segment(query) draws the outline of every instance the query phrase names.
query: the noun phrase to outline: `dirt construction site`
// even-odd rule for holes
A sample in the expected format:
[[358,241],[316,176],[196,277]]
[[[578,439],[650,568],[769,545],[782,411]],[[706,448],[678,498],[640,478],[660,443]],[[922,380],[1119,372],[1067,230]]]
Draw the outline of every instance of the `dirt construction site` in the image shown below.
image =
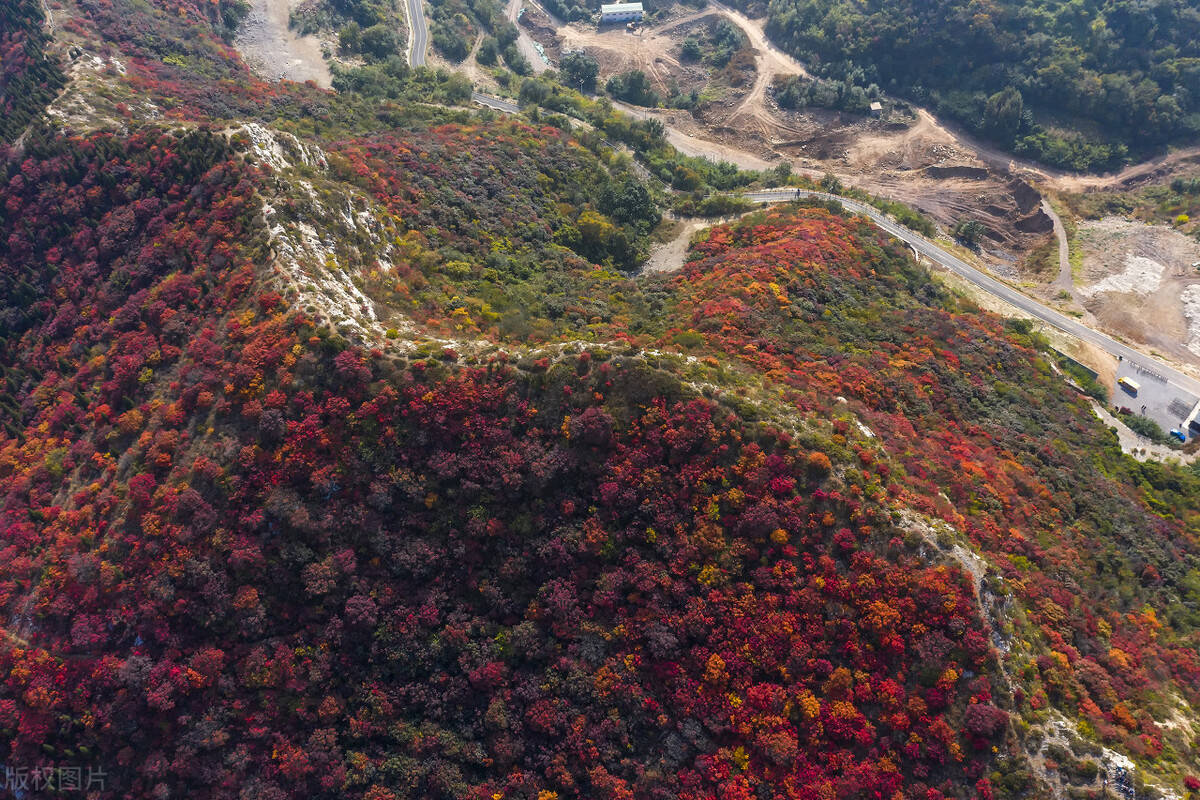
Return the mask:
[[1113,217],[1081,222],[1075,244],[1081,255],[1074,297],[1093,327],[1117,332],[1175,361],[1200,361],[1200,274],[1195,265],[1200,264],[1200,242],[1163,225],[1154,225]]

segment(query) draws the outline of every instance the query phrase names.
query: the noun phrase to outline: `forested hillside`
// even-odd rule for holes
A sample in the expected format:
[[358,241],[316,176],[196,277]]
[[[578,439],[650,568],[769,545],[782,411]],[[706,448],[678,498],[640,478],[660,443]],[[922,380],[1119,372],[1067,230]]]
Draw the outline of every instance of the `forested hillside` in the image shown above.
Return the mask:
[[[270,252],[259,199],[288,184],[247,163],[224,138],[206,132],[30,140],[24,159],[7,164],[4,204],[6,423],[0,474],[4,491],[5,754],[24,763],[79,758],[105,766],[122,796],[507,796],[872,796],[928,786],[928,796],[1028,796],[1038,785],[1025,759],[1050,708],[1106,743],[1186,772],[1195,745],[1154,721],[1197,699],[1195,476],[1127,461],[1019,334],[961,308],[870,226],[816,209],[761,217],[713,232],[678,279],[593,280],[586,340],[568,325],[540,332],[567,345],[522,354],[528,331],[474,320],[489,283],[521,261],[496,262],[443,207],[437,187],[454,185],[455,155],[472,140],[471,161],[484,173],[489,151],[515,178],[559,132],[527,130],[515,151],[504,126],[419,137],[441,143],[393,177],[379,171],[411,146],[393,138],[344,144],[327,167],[390,205],[401,240],[445,230],[457,264],[437,261],[432,240],[390,268],[391,290],[360,273],[363,290],[403,308],[394,295],[458,297],[447,325],[471,355],[436,346],[426,357],[381,334],[376,349],[353,347],[290,305],[263,267]],[[515,254],[544,239],[533,216],[511,227]],[[572,274],[571,260],[526,262],[527,279]],[[977,547],[992,565],[976,580],[954,548]],[[529,296],[529,317],[558,318],[552,294]],[[57,226],[37,224],[55,204],[68,212]]]
[[[0,762],[26,771],[76,766],[105,774],[96,798],[456,798],[471,799],[1035,798],[1097,795],[1120,758],[1140,796],[1194,797],[1200,785],[1200,478],[1193,469],[1132,461],[1058,372],[1045,342],[1026,325],[1004,323],[948,291],[875,227],[834,207],[791,205],[711,229],[676,275],[637,275],[661,202],[597,130],[638,150],[656,174],[730,188],[761,177],[682,158],[651,124],[635,124],[542,78],[526,85],[544,106],[583,111],[593,125],[444,108],[463,93],[463,80],[385,59],[338,71],[339,92],[255,80],[225,43],[221,6],[85,0],[69,34],[96,55],[90,111],[27,119],[0,159]],[[71,796],[27,783],[22,798]]]
[[[989,741],[1003,742],[1006,716],[992,705],[988,678],[959,683],[960,673],[995,669],[968,584],[958,571],[925,565],[910,551],[894,566],[866,548],[887,511],[834,478],[829,457],[779,431],[756,430],[639,356],[598,348],[514,369],[499,352],[474,368],[450,354],[395,365],[384,352],[347,347],[255,287],[255,265],[266,253],[254,225],[262,177],[213,134],[145,134],[122,140],[107,136],[31,144],[23,162],[9,164],[4,208],[19,211],[4,237],[9,279],[29,294],[5,293],[6,434],[1,458],[6,546],[2,601],[11,614],[3,696],[7,756],[25,763],[86,754],[124,795],[386,796],[696,795],[768,785],[889,790],[915,778],[959,795],[952,774],[980,778]],[[912,638],[941,649],[920,680],[902,656]],[[902,751],[865,715],[878,708],[892,728],[933,738]],[[748,657],[743,647],[768,624],[778,627],[771,651]],[[52,201],[74,210],[58,227],[34,226]],[[877,615],[879,631],[849,638],[848,619]],[[828,613],[829,601],[846,607],[846,623]]]
[[64,81],[60,66],[45,52],[49,37],[43,27],[45,21],[42,8],[37,0],[0,0],[0,143],[10,142],[20,134],[33,116],[41,112],[62,86]]
[[1123,0],[1058,1],[1010,0],[988,3],[964,3],[947,0],[770,0],[768,31],[787,50],[808,61],[818,74],[861,85],[874,84],[935,108],[1005,147],[1053,165],[1083,170],[1114,166],[1128,155],[1143,156],[1167,143],[1200,137],[1200,9],[1187,0],[1164,0],[1152,3]]

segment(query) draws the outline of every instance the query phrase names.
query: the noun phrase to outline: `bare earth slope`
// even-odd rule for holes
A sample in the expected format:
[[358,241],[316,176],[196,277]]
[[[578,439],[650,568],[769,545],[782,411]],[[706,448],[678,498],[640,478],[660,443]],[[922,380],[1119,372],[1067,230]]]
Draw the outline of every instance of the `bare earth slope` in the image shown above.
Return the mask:
[[263,77],[272,80],[313,81],[319,86],[327,88],[331,85],[331,74],[322,53],[321,44],[315,36],[299,36],[288,26],[290,6],[289,0],[252,0],[251,12],[241,26],[235,44],[248,64]]

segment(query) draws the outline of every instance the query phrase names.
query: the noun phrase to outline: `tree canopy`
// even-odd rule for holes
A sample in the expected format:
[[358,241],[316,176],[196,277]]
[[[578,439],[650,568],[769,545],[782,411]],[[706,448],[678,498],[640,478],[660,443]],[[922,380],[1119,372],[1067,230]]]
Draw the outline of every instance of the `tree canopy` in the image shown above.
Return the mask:
[[1187,0],[1076,0],[1048,3],[1031,0],[960,3],[943,0],[771,0],[768,31],[786,49],[809,62],[817,73],[865,86],[873,84],[933,107],[1013,150],[1061,166],[1083,169],[1111,166],[1127,156],[1200,134],[1200,9]]

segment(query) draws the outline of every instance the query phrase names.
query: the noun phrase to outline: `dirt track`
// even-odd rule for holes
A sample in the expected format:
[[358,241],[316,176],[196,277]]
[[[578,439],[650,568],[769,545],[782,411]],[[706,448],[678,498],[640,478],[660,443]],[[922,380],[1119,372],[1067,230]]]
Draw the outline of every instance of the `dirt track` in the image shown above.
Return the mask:
[[[549,64],[538,51],[533,39],[520,25],[518,21],[521,13],[522,0],[509,0],[505,10],[507,19],[517,27],[518,33],[517,45],[519,50],[529,63],[532,70],[535,74],[540,74],[549,68]],[[473,53],[467,60],[474,64]]]
[[644,266],[643,271],[648,273],[657,272],[670,272],[679,269],[683,264],[692,239],[700,230],[720,223],[716,220],[703,220],[690,218],[676,222],[672,238],[656,246]]
[[664,123],[667,140],[681,152],[687,155],[718,161],[727,161],[743,169],[760,170],[773,166],[773,162],[732,146],[685,133],[674,124],[676,117],[672,114],[649,110],[629,105],[620,101],[613,101],[614,107],[639,119],[658,119]]
[[1042,210],[1052,221],[1058,249],[1059,271],[1057,278],[1054,283],[1054,288],[1074,296],[1075,288],[1069,256],[1069,243],[1065,228],[1060,218],[1053,208],[1048,200],[1042,198],[1041,205]]
[[1148,161],[1130,165],[1115,173],[1080,175],[1019,158],[973,137],[954,124],[938,120],[922,109],[921,115],[928,117],[932,124],[965,149],[972,150],[980,160],[995,169],[1010,173],[1026,173],[1047,189],[1063,192],[1080,192],[1084,191],[1127,188],[1160,173],[1169,172],[1173,166],[1185,161],[1200,159],[1200,146],[1180,149]]

